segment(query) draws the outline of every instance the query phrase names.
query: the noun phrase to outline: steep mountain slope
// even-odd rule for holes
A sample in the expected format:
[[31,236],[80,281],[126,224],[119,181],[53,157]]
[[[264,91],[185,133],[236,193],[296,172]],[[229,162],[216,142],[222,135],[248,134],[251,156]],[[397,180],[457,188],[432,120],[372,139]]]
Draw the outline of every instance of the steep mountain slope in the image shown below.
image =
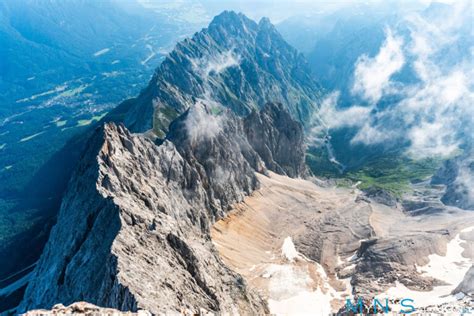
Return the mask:
[[110,116],[117,120],[122,120],[132,132],[144,132],[153,130],[158,137],[163,137],[171,120],[200,99],[221,103],[240,115],[246,115],[253,109],[259,109],[267,102],[279,102],[288,110],[293,117],[302,122],[307,122],[320,101],[321,89],[311,74],[303,56],[285,42],[268,19],[262,19],[258,24],[241,14],[226,11],[213,19],[208,28],[179,43],[161,64],[147,88],[135,99],[123,103]]
[[[226,12],[214,19],[210,27],[179,44],[157,71],[148,87],[137,98],[127,101],[103,120],[105,124],[92,135],[69,183],[56,224],[43,253],[35,268],[18,311],[51,307],[60,302],[67,305],[79,300],[124,311],[145,309],[154,314],[187,312],[196,314],[210,311],[225,314],[259,315],[299,307],[328,311],[339,308],[332,301],[351,294],[371,297],[381,293],[398,298],[400,288],[424,298],[435,295],[444,301],[457,286],[464,289],[463,276],[469,283],[472,254],[463,242],[473,239],[473,212],[442,206],[438,197],[418,190],[412,194],[413,208],[393,202],[391,207],[370,200],[356,188],[336,188],[315,179],[321,186],[306,180],[287,177],[305,177],[303,126],[317,107],[320,91],[309,73],[296,67],[302,60],[296,52],[284,43],[266,19],[257,24],[238,14]],[[444,262],[440,270],[431,266],[437,262]]]
[[[251,145],[263,159],[268,168],[280,174],[284,174],[293,177],[304,177],[307,173],[305,161],[305,151],[304,137],[301,125],[291,119],[290,115],[284,111],[282,104],[267,104],[260,112],[254,111],[244,119],[244,128],[248,140]],[[289,151],[288,148],[294,148],[302,151]]]
[[[266,167],[245,136],[243,121],[228,110],[213,115],[207,105],[198,103],[174,121],[165,140],[158,146],[143,135],[132,135],[123,125],[107,124],[93,135],[70,183],[56,224],[26,292],[20,311],[36,308],[50,308],[57,302],[68,304],[81,299],[98,305],[133,311],[142,308],[154,313],[177,312],[186,309],[197,313],[200,308],[213,311],[259,314],[266,312],[265,305],[258,296],[248,289],[242,278],[227,268],[220,259],[209,237],[211,225],[218,219],[224,217],[231,204],[240,201],[259,186],[254,171],[266,173]],[[262,127],[286,137],[302,137],[301,127],[289,135],[284,126],[273,126],[267,121]],[[270,104],[265,107],[265,112],[276,116],[283,107]],[[299,153],[304,152],[301,143],[294,143],[288,150]],[[278,166],[278,171],[285,172],[285,167]]]

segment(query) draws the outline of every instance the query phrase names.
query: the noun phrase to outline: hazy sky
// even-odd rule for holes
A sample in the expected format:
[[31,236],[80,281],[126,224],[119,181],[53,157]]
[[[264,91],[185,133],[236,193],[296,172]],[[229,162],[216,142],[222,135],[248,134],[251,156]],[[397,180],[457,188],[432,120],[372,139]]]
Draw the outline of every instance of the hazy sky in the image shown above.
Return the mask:
[[[394,0],[390,1],[384,0],[294,0],[195,0],[176,0],[172,1],[164,0],[136,0],[147,6],[152,6],[162,8],[173,8],[184,13],[189,17],[195,15],[197,19],[204,19],[208,21],[215,15],[224,10],[233,10],[245,13],[249,17],[257,20],[264,16],[269,17],[273,23],[277,23],[290,17],[301,15],[325,14],[341,8],[356,5],[371,5],[388,9],[394,6],[405,9],[425,7],[430,4],[432,0]],[[451,2],[454,0],[442,0],[436,2]]]
[[[368,1],[354,0],[280,0],[176,0],[172,1],[166,0],[136,0],[145,6],[158,8],[175,9],[176,13],[191,18],[207,22],[214,16],[224,10],[232,10],[244,13],[251,18],[258,20],[264,16],[270,18],[273,23],[278,23],[293,16],[303,15],[326,14],[342,8],[357,5],[370,5],[375,8],[379,7],[388,10],[392,7],[397,10],[408,10],[412,8],[420,8],[428,5],[432,0],[420,0],[416,1],[412,0],[372,0]],[[442,0],[443,3],[449,0]]]

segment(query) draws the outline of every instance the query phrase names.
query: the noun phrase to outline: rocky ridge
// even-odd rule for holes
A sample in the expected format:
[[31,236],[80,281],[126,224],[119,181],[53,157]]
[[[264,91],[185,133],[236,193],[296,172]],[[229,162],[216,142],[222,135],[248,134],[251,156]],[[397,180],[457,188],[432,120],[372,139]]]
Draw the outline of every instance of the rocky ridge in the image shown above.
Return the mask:
[[[292,120],[291,116],[286,112],[281,104],[268,104],[260,111],[254,111],[244,119],[244,129],[248,140],[251,145],[263,160],[268,168],[276,173],[287,175],[291,177],[304,177],[308,173],[305,162],[305,151],[304,136],[302,126],[296,122]],[[293,148],[299,151],[292,152],[287,149]]]
[[[222,262],[209,237],[210,226],[225,215],[232,204],[240,201],[260,186],[254,172],[265,173],[269,170],[297,177],[306,175],[304,160],[303,129],[294,119],[302,120],[317,105],[319,88],[305,68],[305,61],[299,53],[285,42],[266,18],[257,24],[241,14],[225,12],[215,18],[208,28],[181,42],[159,67],[147,88],[137,98],[126,101],[103,120],[107,123],[90,137],[63,199],[57,222],[41,257],[37,264],[18,311],[22,312],[34,308],[50,308],[58,303],[69,304],[80,300],[125,311],[135,311],[141,308],[156,313],[209,310],[227,313],[260,314],[268,312],[265,302],[246,286],[246,282]],[[255,111],[270,101],[282,102],[267,104],[262,112]],[[251,113],[247,119],[239,118]]]
[[[140,308],[155,313],[208,310],[230,313],[261,314],[267,312],[266,305],[258,295],[248,288],[245,281],[223,263],[211,242],[209,234],[210,226],[218,219],[224,217],[232,204],[240,201],[260,185],[254,171],[266,173],[266,165],[249,142],[244,131],[244,121],[225,109],[215,115],[206,104],[197,104],[188,110],[171,124],[166,139],[158,144],[141,134],[131,134],[124,125],[106,124],[93,135],[67,190],[58,219],[28,287],[19,312],[37,308],[50,308],[57,303],[68,304],[80,300],[125,311],[135,311]],[[286,173],[304,171],[280,165],[280,155],[274,155],[275,164],[269,169]],[[284,126],[265,126],[265,130],[283,137],[287,132]],[[275,115],[282,110],[281,106],[268,104],[264,113]],[[300,143],[294,143],[289,152],[301,152]],[[296,133],[285,137],[302,138],[302,129],[298,128]],[[203,135],[202,124],[208,127]]]

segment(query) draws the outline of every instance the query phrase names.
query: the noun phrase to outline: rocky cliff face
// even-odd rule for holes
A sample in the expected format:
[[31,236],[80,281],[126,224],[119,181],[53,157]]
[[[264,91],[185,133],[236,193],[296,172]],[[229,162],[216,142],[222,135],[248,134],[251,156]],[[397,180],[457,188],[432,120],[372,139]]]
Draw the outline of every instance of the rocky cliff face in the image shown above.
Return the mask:
[[226,11],[214,18],[209,27],[197,33],[191,38],[180,42],[159,67],[148,86],[136,99],[126,101],[109,116],[118,121],[122,121],[132,132],[144,132],[152,130],[158,137],[162,138],[172,120],[199,100],[205,100],[219,103],[231,109],[239,115],[248,115],[252,110],[261,108],[268,102],[279,102],[295,118],[301,122],[306,122],[319,102],[322,90],[311,74],[303,56],[285,42],[268,19],[262,19],[258,24],[241,14]]
[[140,307],[155,313],[186,310],[198,311],[200,307],[207,310],[231,312],[235,309],[249,313],[262,313],[266,308],[256,295],[247,292],[245,282],[221,263],[208,237],[207,232],[215,216],[223,213],[228,203],[237,201],[254,189],[257,185],[253,171],[240,155],[234,157],[235,164],[244,167],[239,170],[238,179],[233,179],[229,174],[224,180],[230,184],[223,189],[209,180],[209,176],[196,165],[181,155],[176,145],[169,141],[157,146],[144,137],[131,135],[124,126],[107,125],[94,136],[70,184],[62,205],[58,220],[25,295],[21,310],[39,307],[50,307],[56,303],[69,304],[78,300],[84,300],[98,305],[133,311]]
[[[266,312],[266,306],[256,294],[249,290],[241,277],[227,268],[220,259],[209,237],[210,226],[218,219],[223,217],[232,204],[240,201],[259,186],[255,171],[266,173],[265,164],[247,138],[244,128],[245,122],[226,109],[214,114],[206,104],[196,104],[173,122],[165,140],[158,145],[141,134],[133,135],[122,125],[107,124],[93,135],[67,190],[57,222],[35,271],[19,310],[24,311],[34,308],[51,308],[55,303],[70,304],[81,299],[102,306],[134,311],[140,308],[156,313],[204,310],[246,314],[261,314]],[[259,126],[282,139],[301,138],[302,128],[295,121],[289,120],[289,125],[294,128],[288,136],[288,126],[269,126],[277,121],[263,121]],[[270,115],[288,117],[280,106],[268,105],[258,116]],[[288,152],[302,152],[301,142],[289,143]],[[269,151],[271,157],[279,157],[278,151]],[[283,165],[280,170],[296,171]],[[248,134],[252,126],[246,126]],[[280,147],[271,145],[272,150]]]
[[[262,158],[268,168],[277,173],[294,177],[304,177],[307,173],[304,157],[305,157],[305,151],[304,136],[302,126],[292,119],[290,115],[284,110],[282,105],[269,103],[264,107],[262,111],[254,111],[244,119],[244,127],[249,143]],[[297,149],[295,151],[288,150],[291,148]]]

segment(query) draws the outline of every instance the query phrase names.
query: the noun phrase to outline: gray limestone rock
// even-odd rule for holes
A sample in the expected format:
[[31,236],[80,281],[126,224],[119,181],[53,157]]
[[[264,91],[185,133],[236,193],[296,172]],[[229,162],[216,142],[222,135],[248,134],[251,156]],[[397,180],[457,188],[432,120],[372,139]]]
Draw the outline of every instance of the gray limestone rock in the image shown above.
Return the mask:
[[274,172],[292,177],[303,177],[308,174],[305,163],[305,153],[304,134],[301,124],[293,120],[290,115],[286,112],[281,104],[273,103],[269,103],[260,111],[254,111],[244,119],[244,126],[248,141],[255,150],[262,158],[268,168]]
[[242,156],[237,154],[228,161],[222,156],[212,163],[217,168],[221,163],[235,163],[235,172],[240,167],[237,179],[233,174],[224,174],[222,181],[230,185],[223,186],[210,180],[210,175],[193,160],[200,155],[193,151],[183,156],[186,147],[167,140],[159,146],[141,135],[131,135],[123,125],[105,124],[92,138],[70,183],[56,224],[28,287],[19,311],[40,308],[50,308],[57,303],[70,304],[80,300],[125,311],[135,311],[141,307],[153,313],[178,312],[185,309],[193,311],[204,310],[246,314],[261,314],[266,312],[266,306],[256,294],[248,290],[243,279],[223,264],[209,238],[209,227],[217,217],[223,216],[229,204],[240,200],[258,185],[253,170]]

